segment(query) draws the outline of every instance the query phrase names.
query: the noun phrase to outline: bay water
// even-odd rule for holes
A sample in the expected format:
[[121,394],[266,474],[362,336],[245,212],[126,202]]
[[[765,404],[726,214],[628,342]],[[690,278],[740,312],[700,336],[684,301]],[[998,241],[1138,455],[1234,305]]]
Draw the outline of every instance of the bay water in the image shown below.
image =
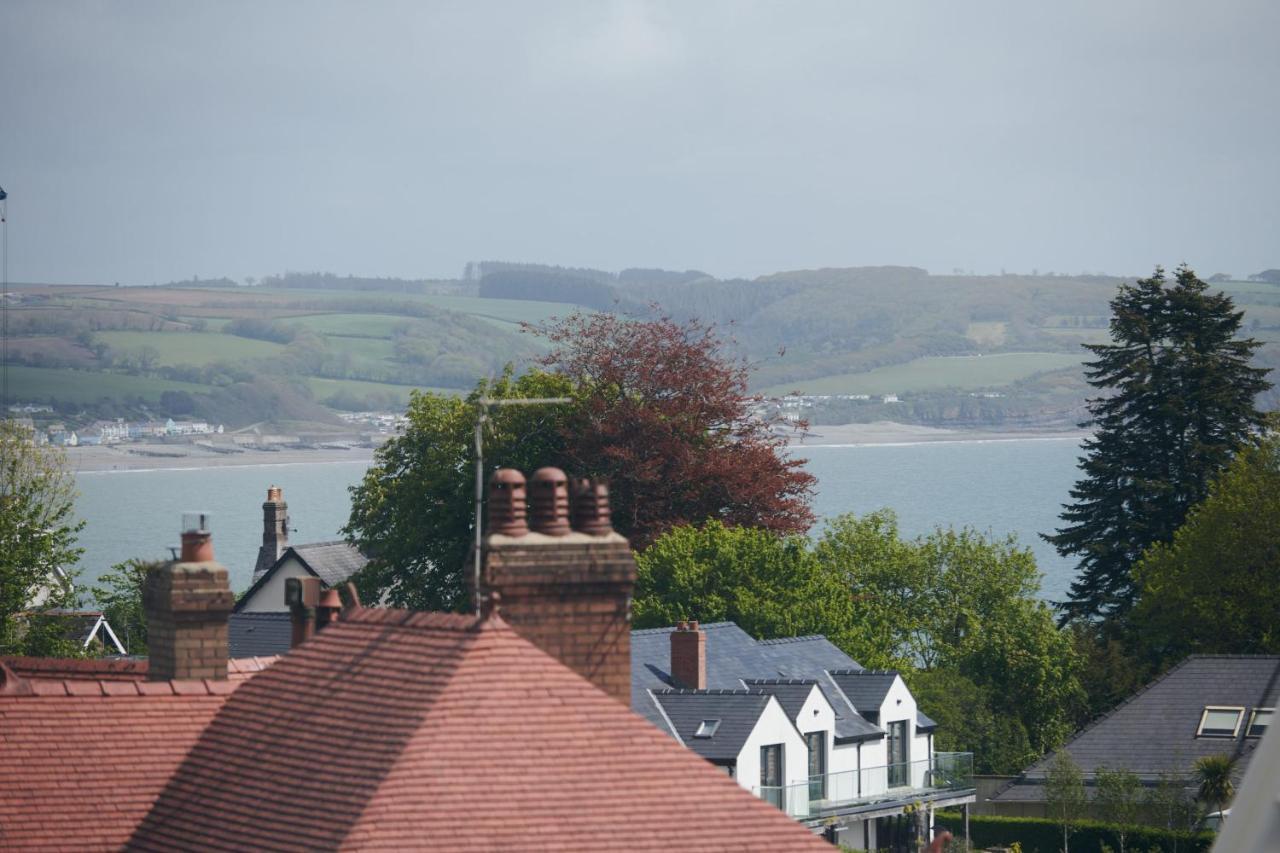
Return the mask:
[[[1052,531],[1077,475],[1078,439],[1021,439],[798,447],[792,449],[818,479],[814,508],[820,519],[850,512],[861,514],[884,507],[895,509],[904,535],[916,536],[939,526],[968,526],[999,536],[1013,534],[1034,552],[1043,578],[1041,597],[1060,601],[1072,579],[1075,564],[1058,556],[1037,534]],[[292,522],[291,542],[304,543],[338,539],[350,511],[349,487],[361,480],[368,463],[347,461],[192,469],[82,472],[75,476],[80,492],[75,509],[86,524],[78,540],[83,548],[81,586],[90,586],[108,567],[131,557],[166,559],[177,542],[183,510],[210,511],[217,558],[228,568],[233,590],[248,587],[262,537],[262,503],[269,485],[282,486]]]

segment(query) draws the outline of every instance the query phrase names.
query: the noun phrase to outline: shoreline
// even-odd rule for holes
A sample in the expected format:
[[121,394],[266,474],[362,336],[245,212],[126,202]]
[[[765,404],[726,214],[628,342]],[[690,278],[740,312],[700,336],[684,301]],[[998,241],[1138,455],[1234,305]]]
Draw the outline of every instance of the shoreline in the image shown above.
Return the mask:
[[869,423],[813,426],[802,436],[787,443],[791,448],[829,448],[875,446],[906,446],[934,443],[981,443],[1027,441],[1081,441],[1091,433],[1084,430],[1031,430],[954,429],[881,421]]
[[[200,469],[249,466],[264,467],[281,465],[355,463],[372,464],[375,450],[369,448],[333,449],[302,449],[290,448],[272,451],[246,449],[239,453],[215,453],[194,445],[115,445],[66,448],[68,467],[74,474]],[[995,430],[939,428],[882,421],[871,423],[813,427],[802,436],[789,440],[788,446],[795,449],[879,446],[905,446],[933,443],[979,443],[1052,440],[1080,441],[1090,433],[1080,430]]]
[[[186,445],[117,445],[107,446],[65,448],[68,467],[73,474],[140,472],[170,470],[198,470],[229,467],[260,467],[303,464],[372,463],[374,451],[368,448],[336,449],[283,449],[274,451],[246,450],[240,453],[217,453]],[[130,452],[130,449],[144,449],[147,453]]]

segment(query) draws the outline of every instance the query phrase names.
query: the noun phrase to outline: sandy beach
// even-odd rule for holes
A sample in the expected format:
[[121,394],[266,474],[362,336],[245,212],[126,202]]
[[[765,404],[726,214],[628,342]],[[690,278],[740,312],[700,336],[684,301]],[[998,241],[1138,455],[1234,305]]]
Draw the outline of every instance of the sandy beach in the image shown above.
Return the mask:
[[1038,440],[1081,440],[1089,433],[1079,430],[1013,430],[949,429],[882,421],[856,424],[811,426],[804,437],[791,441],[793,445],[810,447],[906,444],[933,442],[977,442]]
[[219,453],[194,445],[153,445],[126,444],[122,445],[66,448],[68,467],[76,473],[112,471],[173,470],[216,467],[330,463],[345,462],[372,462],[374,450],[367,448],[337,449],[288,449],[270,450],[246,449],[238,453]]
[[[110,446],[66,448],[69,467],[75,472],[170,470],[215,467],[361,462],[371,463],[374,450],[366,448],[338,449],[286,449],[268,450],[246,448],[237,453],[215,452],[198,445],[151,445],[126,444]],[[792,441],[792,445],[808,447],[909,444],[932,442],[952,442],[1046,440],[1079,440],[1087,434],[1081,431],[1005,431],[938,428],[885,422],[811,427],[804,437]]]

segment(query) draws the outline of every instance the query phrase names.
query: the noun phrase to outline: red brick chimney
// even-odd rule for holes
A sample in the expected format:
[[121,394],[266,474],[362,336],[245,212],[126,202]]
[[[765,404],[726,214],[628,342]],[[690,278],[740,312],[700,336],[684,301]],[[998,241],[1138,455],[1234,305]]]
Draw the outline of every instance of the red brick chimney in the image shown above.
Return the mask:
[[215,561],[206,515],[186,514],[180,559],[152,568],[144,583],[143,600],[148,622],[149,680],[227,679],[228,619],[236,600],[229,587],[227,570]]
[[338,589],[322,590],[322,581],[317,577],[286,578],[285,602],[289,607],[291,615],[291,648],[309,639],[317,632],[339,620],[343,605]]
[[287,506],[280,487],[273,485],[267,491],[267,499],[262,505],[264,521],[262,542],[255,566],[253,580],[255,581],[273,565],[288,546],[288,532],[289,522]]
[[706,636],[696,621],[687,622],[681,621],[670,635],[671,651],[670,674],[679,687],[687,689],[706,689]]
[[630,616],[636,569],[629,542],[610,528],[607,489],[601,484],[575,482],[572,508],[568,478],[559,469],[545,468],[536,472],[528,482],[528,531],[524,530],[524,477],[510,469],[501,469],[491,477],[489,499],[490,534],[485,538],[479,596],[481,602],[489,602],[497,592],[502,619],[529,640],[625,704],[630,702]]

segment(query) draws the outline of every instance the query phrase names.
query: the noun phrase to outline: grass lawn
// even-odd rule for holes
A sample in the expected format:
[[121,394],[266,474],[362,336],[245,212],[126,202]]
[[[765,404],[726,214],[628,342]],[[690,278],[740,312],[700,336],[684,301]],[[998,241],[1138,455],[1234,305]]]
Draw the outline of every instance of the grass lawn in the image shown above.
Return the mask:
[[954,388],[962,390],[999,387],[1041,372],[1061,369],[1082,364],[1082,355],[1058,353],[1004,353],[980,356],[920,358],[904,364],[882,367],[866,372],[837,375],[793,382],[764,389],[764,394],[779,395],[794,391],[809,394],[886,394]]
[[162,392],[169,390],[181,390],[196,393],[208,391],[208,387],[196,384],[156,378],[58,368],[37,368],[21,366],[9,366],[10,395],[13,400],[21,402],[44,402],[51,399],[79,404],[92,403],[104,398],[120,399],[138,397],[153,402],[158,400]]
[[156,363],[164,366],[183,365],[203,365],[220,361],[234,362],[247,359],[273,356],[284,350],[283,344],[250,339],[214,332],[180,332],[106,331],[97,333],[96,337],[114,349],[126,351],[140,349],[145,346],[153,347],[160,353]]

